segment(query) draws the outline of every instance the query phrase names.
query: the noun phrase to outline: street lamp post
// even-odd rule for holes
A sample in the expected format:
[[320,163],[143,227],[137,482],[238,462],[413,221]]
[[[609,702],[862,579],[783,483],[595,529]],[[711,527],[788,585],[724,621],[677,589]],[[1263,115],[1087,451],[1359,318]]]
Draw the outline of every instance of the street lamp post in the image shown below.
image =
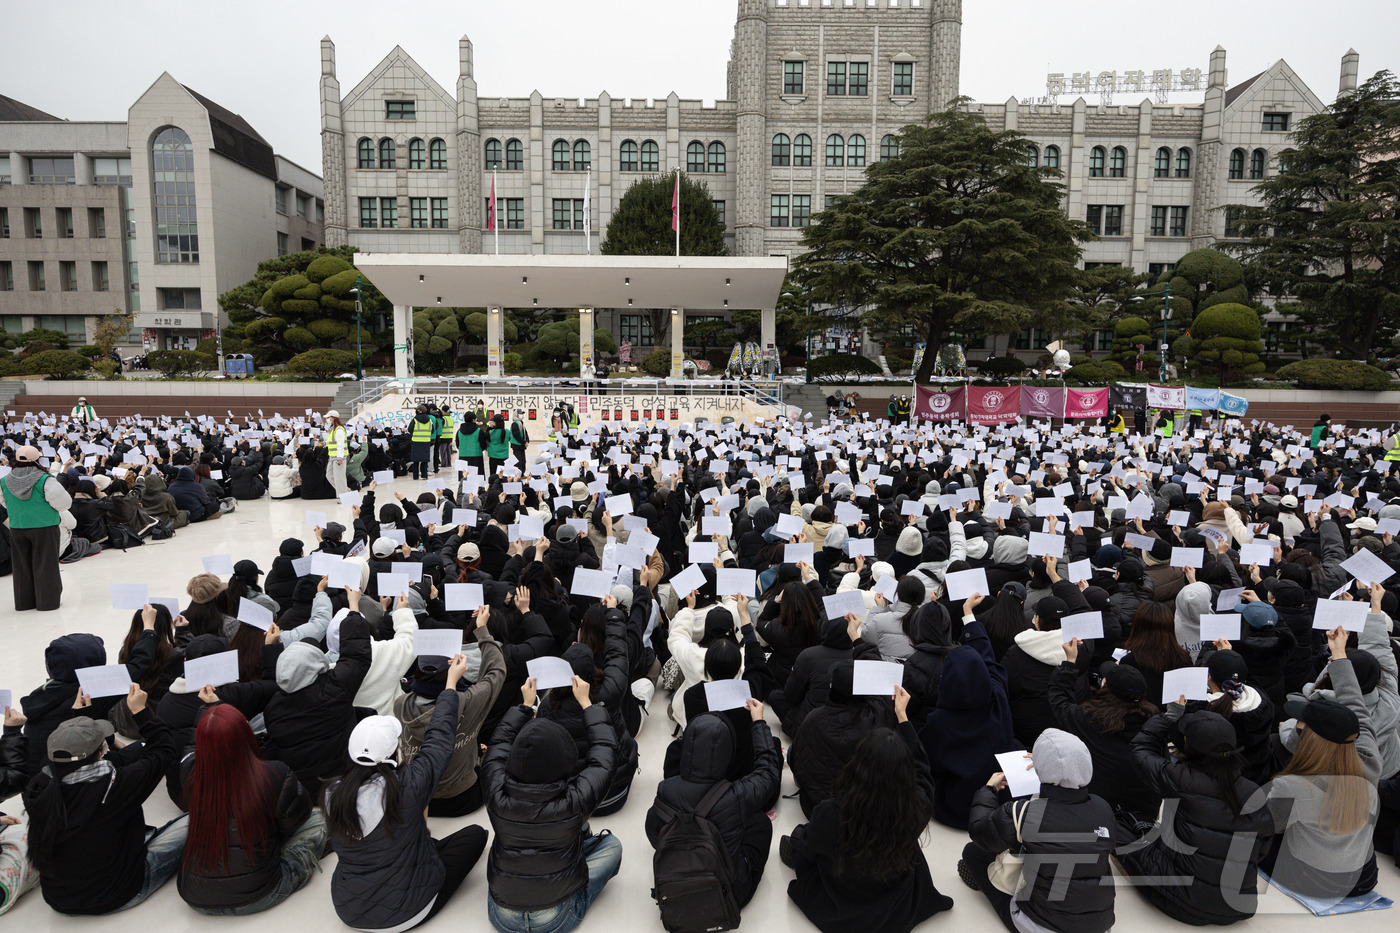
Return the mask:
[[[1167,354],[1168,350],[1167,337],[1167,324],[1171,316],[1170,300],[1171,294],[1171,287],[1169,282],[1164,285],[1163,297],[1164,301],[1161,313],[1162,334],[1159,349],[1159,382],[1163,383],[1167,382]],[[1141,295],[1130,299],[1134,302],[1143,302],[1150,295]]]
[[363,375],[361,345],[361,315],[362,311],[361,294],[361,276],[357,273],[356,285],[351,290],[355,295],[356,348],[356,381],[362,381]]

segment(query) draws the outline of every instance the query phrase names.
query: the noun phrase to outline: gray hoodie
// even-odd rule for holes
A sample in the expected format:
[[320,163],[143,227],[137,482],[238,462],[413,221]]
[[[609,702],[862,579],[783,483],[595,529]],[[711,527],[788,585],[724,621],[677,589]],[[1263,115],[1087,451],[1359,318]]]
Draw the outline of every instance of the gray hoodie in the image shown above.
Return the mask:
[[308,642],[300,641],[285,647],[277,661],[276,670],[276,680],[280,689],[287,693],[295,693],[311,685],[322,674],[330,670],[330,663],[325,653]]

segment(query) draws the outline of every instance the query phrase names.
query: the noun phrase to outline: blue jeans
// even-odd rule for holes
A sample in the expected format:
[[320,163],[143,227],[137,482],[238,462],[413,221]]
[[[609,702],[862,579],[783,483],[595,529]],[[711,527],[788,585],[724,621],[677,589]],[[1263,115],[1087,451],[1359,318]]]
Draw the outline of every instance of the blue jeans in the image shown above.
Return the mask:
[[622,845],[616,837],[609,834],[591,837],[583,845],[588,871],[588,882],[585,887],[559,905],[541,910],[521,911],[498,906],[488,893],[488,917],[493,926],[502,933],[567,933],[579,926],[590,906],[606,885],[619,871],[622,855]]
[[148,834],[146,844],[144,880],[138,893],[118,910],[126,910],[143,902],[177,872],[181,863],[188,830],[188,815],[184,814]]
[[283,844],[280,856],[280,876],[274,888],[261,898],[249,904],[226,908],[210,908],[190,905],[196,912],[211,916],[242,916],[261,912],[282,903],[293,893],[306,885],[318,866],[327,835],[327,827],[324,814],[320,809],[313,809],[310,815]]

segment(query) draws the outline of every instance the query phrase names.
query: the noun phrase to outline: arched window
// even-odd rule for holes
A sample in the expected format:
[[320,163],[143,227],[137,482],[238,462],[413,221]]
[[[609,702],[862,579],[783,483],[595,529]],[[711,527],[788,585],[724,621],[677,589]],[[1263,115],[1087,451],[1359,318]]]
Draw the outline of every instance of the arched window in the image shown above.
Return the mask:
[[396,166],[396,146],[394,140],[388,137],[380,138],[378,147],[379,159],[379,167],[382,169],[394,169]]
[[1045,148],[1043,155],[1043,166],[1047,168],[1058,169],[1061,167],[1061,151],[1059,147],[1054,145],[1050,145]]
[[1113,148],[1110,155],[1109,172],[1110,177],[1119,178],[1125,177],[1126,171],[1126,161],[1127,153],[1124,147],[1119,146]]
[[773,136],[771,165],[776,166],[790,166],[791,154],[791,147],[790,138],[785,134],[780,134]]
[[1104,177],[1105,172],[1106,152],[1105,148],[1101,146],[1095,146],[1090,150],[1089,161],[1089,177],[1093,178],[1100,177]]
[[1266,150],[1259,148],[1253,150],[1251,154],[1249,176],[1250,180],[1258,180],[1264,177],[1267,158]]
[[523,170],[523,146],[520,140],[516,138],[507,139],[505,147],[505,169],[509,171],[518,171]]
[[499,139],[491,138],[486,141],[485,148],[485,170],[499,170],[502,166],[502,145]]
[[560,139],[555,141],[552,146],[552,170],[557,171],[569,171],[571,164],[571,151],[569,143],[564,140]]
[[1180,178],[1189,178],[1191,174],[1192,150],[1184,147],[1177,151],[1176,160],[1175,177]]
[[589,171],[591,167],[591,144],[585,140],[579,140],[575,142],[573,150],[573,169],[576,171]]
[[844,150],[845,146],[844,139],[838,134],[830,134],[826,140],[825,164],[830,167],[840,167],[844,165]]
[[1229,159],[1228,178],[1231,180],[1239,180],[1244,178],[1245,166],[1245,151],[1241,148],[1237,148],[1232,151]]
[[375,158],[374,145],[371,139],[365,137],[359,139],[357,145],[357,167],[360,169],[373,169],[375,166]]
[[898,157],[900,149],[898,137],[892,134],[888,134],[882,137],[880,147],[880,157],[881,161],[885,161]]
[[1163,178],[1170,177],[1171,157],[1171,150],[1166,147],[1161,147],[1156,151],[1154,163],[1154,178]]
[[1040,157],[1040,150],[1033,144],[1027,147],[1025,164],[1029,167],[1039,167]]
[[156,259],[158,263],[199,263],[193,147],[189,136],[180,128],[168,127],[158,133],[152,145],[152,170],[155,182]]
[[687,145],[686,162],[686,171],[692,173],[703,173],[705,169],[705,147],[703,143],[698,141],[692,141]]
[[442,138],[433,138],[429,143],[429,168],[436,170],[445,170],[447,167],[446,144]]
[[409,143],[409,169],[423,169],[426,163],[425,156],[425,146],[424,141],[420,138],[412,138]]
[[854,134],[847,139],[847,165],[851,167],[863,167],[866,163],[866,141],[864,135]]
[[619,153],[619,171],[634,172],[638,170],[638,147],[636,141],[628,139],[621,142]]
[[653,140],[644,140],[640,148],[640,171],[645,172],[659,172],[659,145]]
[[724,173],[726,170],[726,147],[721,141],[715,141],[710,143],[708,150],[708,171],[711,173]]
[[808,134],[799,134],[793,139],[792,162],[793,166],[808,167],[812,166],[812,140]]

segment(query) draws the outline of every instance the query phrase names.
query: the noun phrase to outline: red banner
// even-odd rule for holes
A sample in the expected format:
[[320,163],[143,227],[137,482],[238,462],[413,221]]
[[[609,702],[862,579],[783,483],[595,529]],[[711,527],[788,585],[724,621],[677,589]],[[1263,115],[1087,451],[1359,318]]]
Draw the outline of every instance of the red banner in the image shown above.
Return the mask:
[[973,424],[983,425],[1008,423],[1018,421],[1020,414],[1020,400],[1021,386],[1001,387],[991,387],[969,386],[967,398],[969,421]]
[[962,385],[945,392],[938,391],[918,384],[916,388],[916,398],[915,415],[917,419],[943,422],[966,419],[966,389]]
[[1027,418],[1063,418],[1066,400],[1064,387],[1021,386],[1020,413]]
[[1102,418],[1107,416],[1109,403],[1109,389],[1106,387],[1094,390],[1068,389],[1064,415],[1066,419],[1079,419]]

